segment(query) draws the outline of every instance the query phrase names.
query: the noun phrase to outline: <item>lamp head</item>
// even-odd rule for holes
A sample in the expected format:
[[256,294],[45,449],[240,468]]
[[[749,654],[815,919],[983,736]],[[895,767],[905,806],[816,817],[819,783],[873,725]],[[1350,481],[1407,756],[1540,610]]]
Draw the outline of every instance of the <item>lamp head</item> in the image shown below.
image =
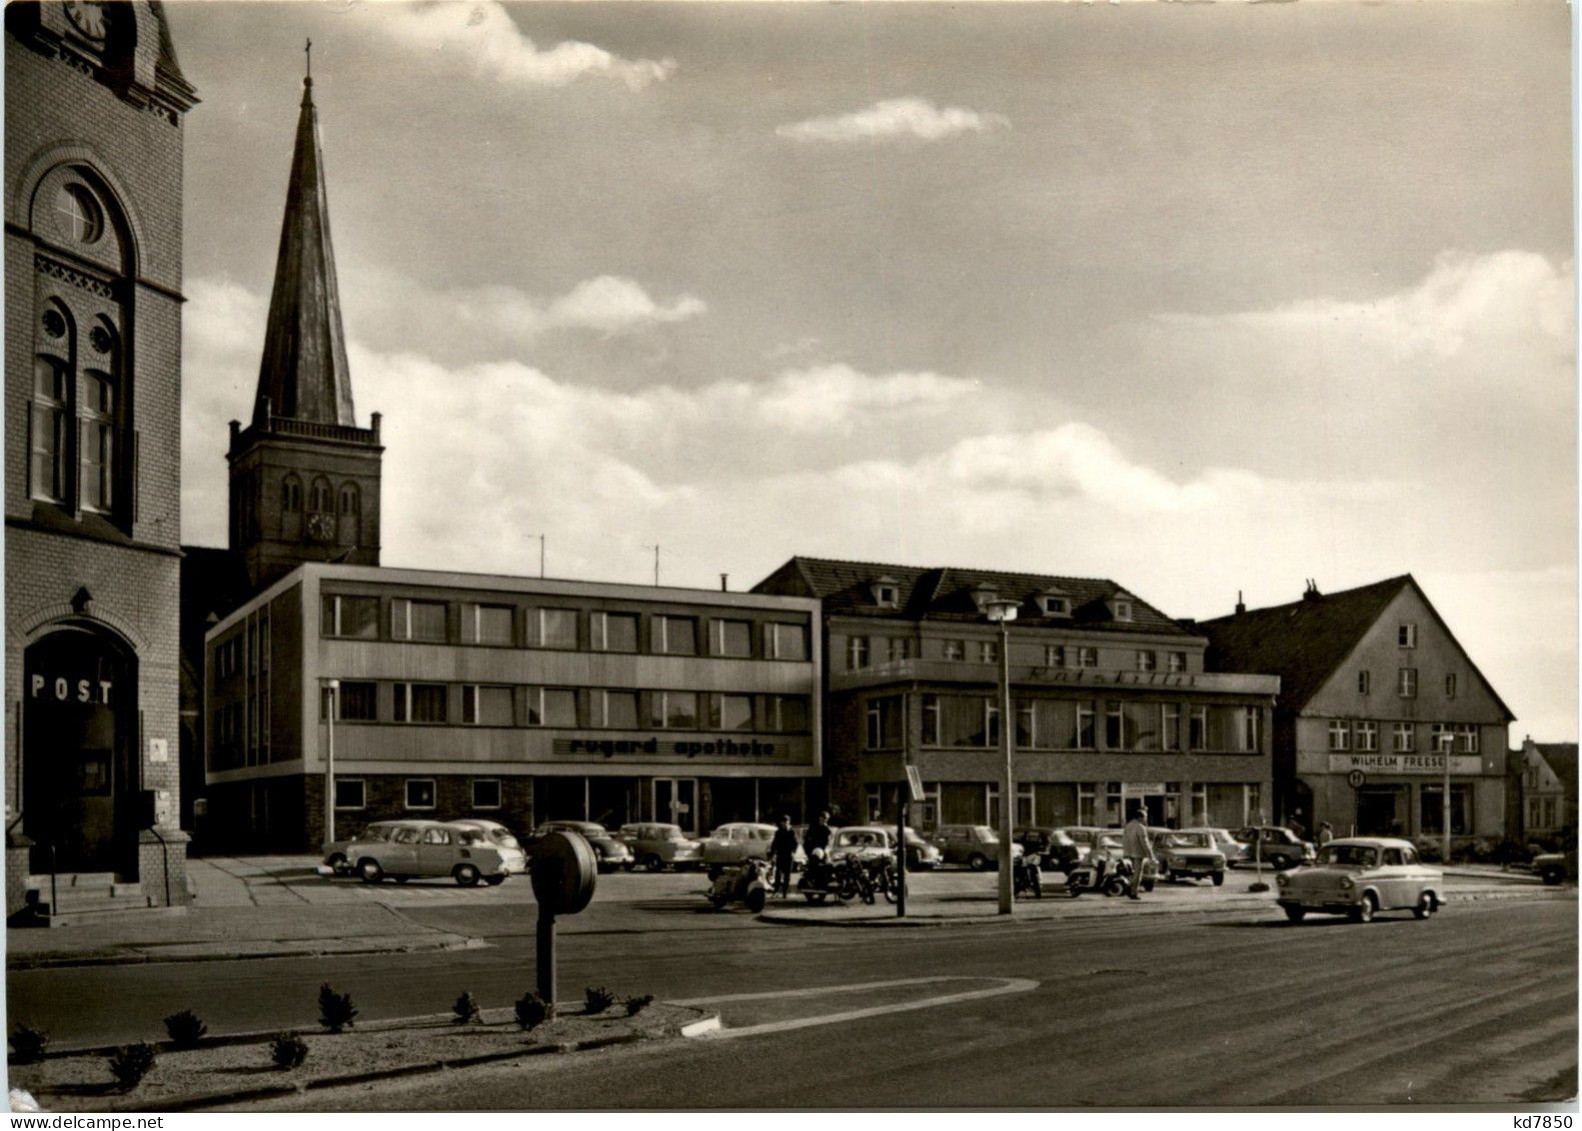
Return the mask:
[[993,599],[984,603],[984,610],[990,622],[999,623],[1009,622],[1016,619],[1019,607],[1019,602],[1005,599]]
[[337,692],[340,688],[340,681],[336,678],[332,678],[327,681],[327,686],[331,692]]

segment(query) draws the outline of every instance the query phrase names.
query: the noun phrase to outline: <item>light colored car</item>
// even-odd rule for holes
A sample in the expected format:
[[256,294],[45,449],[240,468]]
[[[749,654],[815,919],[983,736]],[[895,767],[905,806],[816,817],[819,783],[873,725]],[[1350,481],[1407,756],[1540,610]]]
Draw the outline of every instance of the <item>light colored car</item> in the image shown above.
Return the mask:
[[630,868],[634,862],[634,856],[629,846],[597,822],[572,820],[553,820],[540,823],[524,846],[530,856],[536,842],[550,832],[572,832],[580,835],[587,840],[594,852],[599,870],[607,872],[620,868]]
[[476,818],[465,818],[447,822],[454,827],[474,829],[482,833],[489,842],[499,851],[507,862],[518,861],[521,868],[510,868],[514,872],[527,870],[528,857],[525,851],[512,831],[502,823],[490,819]]
[[348,843],[346,855],[352,869],[367,883],[377,883],[388,876],[399,881],[425,877],[453,877],[460,886],[474,886],[481,880],[491,885],[501,884],[508,876],[524,870],[519,858],[508,859],[504,850],[493,845],[481,830],[433,821],[416,820],[395,822],[382,839],[354,840]]
[[748,822],[731,822],[719,826],[701,842],[704,863],[711,867],[738,864],[748,859],[769,859],[770,845],[776,830],[773,825]]
[[1110,829],[1093,826],[1066,826],[1055,830],[1065,835],[1077,846],[1078,854],[1075,863],[1079,864],[1088,860],[1095,841],[1102,833],[1118,833],[1119,829]]
[[1236,838],[1227,828],[1210,828],[1208,830],[1214,838],[1216,845],[1225,856],[1228,868],[1251,862],[1247,845]]
[[1223,886],[1227,862],[1225,856],[1216,843],[1212,831],[1207,829],[1149,829],[1157,861],[1158,874],[1165,880],[1171,882],[1186,878],[1197,879],[1210,879],[1215,886]]
[[[999,836],[988,825],[941,825],[933,836],[933,842],[940,850],[944,864],[963,863],[974,870],[984,870],[998,863],[1000,848]],[[1013,860],[1025,852],[1021,845],[1012,843]]]
[[942,855],[939,848],[925,839],[911,827],[906,827],[905,832],[906,854],[906,866],[909,871],[933,870],[939,867],[942,862]]
[[1316,865],[1277,875],[1277,902],[1292,922],[1299,922],[1310,912],[1347,915],[1357,922],[1370,922],[1378,911],[1410,907],[1419,919],[1430,918],[1443,904],[1443,872],[1423,864],[1413,843],[1402,839],[1360,837],[1331,840],[1318,855]]
[[894,834],[889,829],[879,826],[849,826],[834,830],[831,840],[829,855],[832,861],[848,856],[854,856],[866,862],[881,859],[894,859]]
[[632,851],[636,866],[655,872],[663,870],[666,866],[678,869],[700,867],[703,861],[702,845],[687,836],[679,826],[671,823],[634,822],[622,825],[616,836]]
[[338,874],[346,874],[352,871],[352,864],[348,861],[347,852],[348,846],[357,841],[374,841],[387,839],[393,829],[400,821],[380,821],[371,823],[360,833],[355,836],[343,838],[323,844],[323,856],[320,871]]

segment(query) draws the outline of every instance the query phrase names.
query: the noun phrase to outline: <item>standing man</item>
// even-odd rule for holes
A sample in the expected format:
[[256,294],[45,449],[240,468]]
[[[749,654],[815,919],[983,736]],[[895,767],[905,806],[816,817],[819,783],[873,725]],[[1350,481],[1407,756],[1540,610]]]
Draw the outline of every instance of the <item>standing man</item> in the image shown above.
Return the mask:
[[1127,897],[1134,900],[1139,900],[1145,862],[1153,862],[1154,854],[1146,822],[1146,808],[1139,802],[1133,807],[1131,818],[1123,830],[1123,853],[1132,866],[1131,887]]
[[828,811],[821,811],[805,832],[803,839],[803,846],[807,859],[806,866],[820,884],[830,875],[826,869],[829,863],[827,857],[832,831],[828,823],[829,815]]
[[772,840],[770,850],[776,871],[774,883],[775,891],[783,898],[788,898],[794,857],[797,846],[796,835],[792,827],[789,815],[782,814],[779,820],[779,826]]

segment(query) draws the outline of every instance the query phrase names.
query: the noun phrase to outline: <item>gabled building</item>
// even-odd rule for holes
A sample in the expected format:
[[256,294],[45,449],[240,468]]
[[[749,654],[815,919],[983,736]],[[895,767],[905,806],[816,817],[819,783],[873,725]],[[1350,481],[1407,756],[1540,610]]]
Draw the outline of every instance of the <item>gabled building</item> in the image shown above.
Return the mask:
[[1577,820],[1578,794],[1578,746],[1574,743],[1539,743],[1527,737],[1518,755],[1520,802],[1520,827],[1514,831],[1523,841],[1540,840],[1552,845],[1574,844]]
[[1409,574],[1326,596],[1311,582],[1300,601],[1253,611],[1238,604],[1235,614],[1196,625],[1210,642],[1207,658],[1211,670],[1262,671],[1281,677],[1273,733],[1274,816],[1312,829],[1327,820],[1338,836],[1350,833],[1437,837],[1442,835],[1443,779],[1449,756],[1452,837],[1495,838],[1504,834],[1507,731],[1514,717]]
[[184,117],[198,99],[181,73],[161,4],[138,0],[126,3],[16,3],[5,9],[5,492],[7,911],[18,911],[31,887],[49,897],[48,872],[78,873],[108,894],[148,906],[186,903],[185,838],[179,829],[177,592],[179,563],[183,169]]
[[1002,770],[998,752],[1001,627],[988,616],[995,601],[1014,601],[1018,613],[1006,629],[1013,704],[1017,825],[1120,824],[1126,802],[1141,800],[1154,824],[1240,826],[1258,818],[1270,791],[1269,730],[1278,680],[1268,675],[1208,671],[1203,660],[1207,642],[1113,581],[954,568],[930,568],[794,557],[755,587],[754,591],[820,600],[826,662],[824,740],[828,801],[844,820],[893,819],[910,763],[918,768],[928,800],[912,809],[913,825],[998,824]]

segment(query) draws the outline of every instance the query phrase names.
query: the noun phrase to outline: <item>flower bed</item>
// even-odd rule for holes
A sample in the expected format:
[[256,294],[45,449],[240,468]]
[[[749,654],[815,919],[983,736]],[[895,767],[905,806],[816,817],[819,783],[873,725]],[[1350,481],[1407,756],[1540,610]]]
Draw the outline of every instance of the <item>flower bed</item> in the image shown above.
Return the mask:
[[525,1032],[516,1023],[511,1009],[484,1010],[481,1023],[459,1024],[449,1017],[361,1024],[338,1034],[299,1032],[309,1051],[301,1067],[280,1069],[273,1062],[270,1045],[277,1034],[261,1034],[246,1039],[208,1038],[196,1049],[176,1050],[162,1043],[154,1067],[133,1091],[121,1092],[108,1067],[107,1050],[53,1053],[40,1063],[10,1066],[10,1087],[26,1090],[44,1111],[177,1110],[215,1106],[245,1096],[272,1095],[497,1060],[549,1054],[677,1035],[682,1027],[705,1016],[699,1009],[655,1004],[630,1017],[619,1007],[594,1015],[585,1014],[579,1004],[561,1004],[557,1018]]

